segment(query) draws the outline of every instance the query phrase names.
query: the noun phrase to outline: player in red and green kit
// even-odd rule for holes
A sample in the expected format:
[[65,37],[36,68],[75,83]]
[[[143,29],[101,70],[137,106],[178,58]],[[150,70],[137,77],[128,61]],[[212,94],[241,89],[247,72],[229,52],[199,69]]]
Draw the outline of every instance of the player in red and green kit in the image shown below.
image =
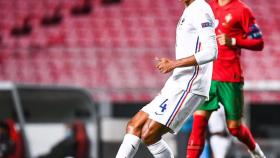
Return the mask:
[[265,156],[258,145],[255,141],[249,129],[241,121],[244,103],[243,100],[243,86],[244,80],[240,63],[241,48],[259,51],[263,49],[264,44],[261,31],[258,26],[250,8],[240,0],[212,0],[210,4],[218,24],[216,30],[218,45],[218,57],[216,61],[214,61],[213,73],[209,100],[204,105],[200,106],[194,114],[194,119],[192,132],[188,144],[186,158],[198,158],[201,153],[204,146],[205,138],[205,133],[210,115],[211,113],[219,108],[218,102],[224,106],[227,122],[228,131],[239,140],[247,146],[249,152],[253,158],[265,158]]

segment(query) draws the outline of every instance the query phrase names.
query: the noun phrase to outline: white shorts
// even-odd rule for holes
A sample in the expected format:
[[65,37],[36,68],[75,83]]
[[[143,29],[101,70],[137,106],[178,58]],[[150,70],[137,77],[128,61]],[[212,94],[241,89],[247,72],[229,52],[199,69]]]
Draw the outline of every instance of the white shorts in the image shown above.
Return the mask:
[[206,98],[207,97],[195,94],[194,94],[180,88],[169,88],[165,87],[158,96],[157,96],[148,104],[141,109],[143,111],[148,114],[149,114],[149,118],[160,123],[173,130],[172,133],[177,133],[180,129],[184,123],[189,117],[196,109],[199,105],[203,104]]

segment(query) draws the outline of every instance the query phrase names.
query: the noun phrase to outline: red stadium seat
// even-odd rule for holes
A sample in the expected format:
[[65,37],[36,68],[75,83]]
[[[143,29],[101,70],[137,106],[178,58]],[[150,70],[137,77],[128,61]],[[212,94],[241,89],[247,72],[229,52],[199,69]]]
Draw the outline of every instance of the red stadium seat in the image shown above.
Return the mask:
[[[3,48],[8,48],[9,53],[1,61],[1,72],[3,72],[1,79],[22,83],[47,84],[64,84],[76,85],[92,89],[101,89],[106,91],[121,89],[152,89],[159,90],[163,85],[167,76],[159,73],[154,66],[155,62],[153,57],[173,57],[174,52],[175,34],[175,29],[178,18],[182,11],[182,5],[176,1],[163,1],[159,3],[156,1],[145,0],[137,1],[124,1],[118,5],[106,6],[98,3],[94,3],[94,9],[92,13],[86,16],[74,17],[70,15],[70,10],[77,1],[60,0],[56,1],[42,1],[30,0],[22,1],[11,0],[7,1],[0,1],[0,16],[4,18],[0,21],[0,30],[3,35]],[[259,53],[254,53],[247,51],[243,53],[243,63],[246,80],[280,80],[280,73],[277,66],[280,58],[280,47],[278,43],[280,40],[280,31],[277,26],[277,23],[280,19],[280,2],[274,0],[272,4],[261,0],[247,0],[246,2],[252,7],[258,22],[263,31],[265,42],[265,48],[263,52]],[[18,14],[23,18],[27,15],[31,14],[33,18],[33,30],[30,36],[22,38],[14,38],[9,35],[10,28],[13,26]],[[39,22],[43,15],[59,4],[62,5],[63,20],[61,24],[54,27],[45,28],[41,26]],[[107,94],[109,99],[116,100],[124,99],[134,100],[138,100],[142,98],[148,98],[149,94],[145,95],[131,94],[128,95],[124,94]],[[14,9],[14,3],[18,3],[18,10]],[[0,50],[2,54],[2,46]]]

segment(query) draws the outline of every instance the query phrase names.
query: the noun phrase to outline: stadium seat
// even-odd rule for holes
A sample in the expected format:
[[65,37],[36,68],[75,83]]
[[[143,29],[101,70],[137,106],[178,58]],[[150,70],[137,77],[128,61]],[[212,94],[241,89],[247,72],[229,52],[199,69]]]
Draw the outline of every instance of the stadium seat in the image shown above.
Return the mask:
[[[85,16],[72,16],[69,11],[78,1],[59,0],[57,1],[44,1],[28,0],[24,1],[10,0],[8,1],[0,1],[0,16],[4,18],[0,21],[0,31],[3,36],[3,45],[0,49],[0,53],[5,52],[5,58],[1,60],[1,79],[8,80],[19,83],[73,85],[85,87],[92,90],[97,89],[101,89],[108,92],[107,97],[112,100],[130,99],[131,101],[143,98],[153,97],[147,89],[153,89],[157,91],[162,87],[168,75],[163,75],[156,71],[154,57],[170,57],[174,58],[175,32],[175,28],[179,17],[182,12],[182,5],[176,1],[162,1],[160,2],[147,0],[135,1],[123,1],[122,3],[114,5],[103,5],[97,1],[93,1],[94,9],[91,13]],[[261,0],[245,0],[251,6],[264,35],[265,43],[265,48],[263,52],[256,52],[244,51],[242,55],[242,62],[244,69],[245,79],[249,81],[262,80],[280,80],[280,72],[278,69],[280,47],[277,41],[280,41],[280,30],[276,27],[277,23],[280,19],[280,2],[274,0],[272,4]],[[23,18],[28,15],[32,15],[32,23],[34,27],[30,36],[19,38],[15,38],[9,35],[10,28],[14,25],[14,21],[18,19],[18,14]],[[62,13],[64,18],[61,24],[53,27],[42,27],[39,22],[43,15],[59,4],[62,6]],[[139,94],[109,94],[112,89],[116,90],[121,89],[144,89],[145,92]]]

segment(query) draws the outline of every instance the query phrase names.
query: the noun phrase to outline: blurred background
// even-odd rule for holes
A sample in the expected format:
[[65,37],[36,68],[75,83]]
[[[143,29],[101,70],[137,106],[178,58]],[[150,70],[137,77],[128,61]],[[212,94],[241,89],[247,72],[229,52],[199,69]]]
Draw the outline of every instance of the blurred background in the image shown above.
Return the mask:
[[[113,158],[117,151],[123,137],[128,119],[153,98],[162,87],[169,74],[164,75],[156,71],[154,57],[167,57],[174,58],[175,30],[177,22],[183,10],[183,5],[176,0],[35,0],[0,0],[0,135],[0,157],[15,158],[59,158],[68,156],[78,158]],[[244,0],[252,9],[263,32],[265,43],[265,49],[261,52],[242,51],[242,61],[245,77],[245,96],[246,102],[244,118],[268,158],[280,158],[280,68],[280,31],[279,27],[280,15],[280,2],[276,0]],[[242,145],[234,141],[227,157],[242,158],[250,157]],[[185,156],[179,150],[177,136],[167,135],[166,138],[177,158]],[[135,157],[151,157],[147,150],[142,146]],[[185,139],[180,139],[181,143],[186,143]]]

